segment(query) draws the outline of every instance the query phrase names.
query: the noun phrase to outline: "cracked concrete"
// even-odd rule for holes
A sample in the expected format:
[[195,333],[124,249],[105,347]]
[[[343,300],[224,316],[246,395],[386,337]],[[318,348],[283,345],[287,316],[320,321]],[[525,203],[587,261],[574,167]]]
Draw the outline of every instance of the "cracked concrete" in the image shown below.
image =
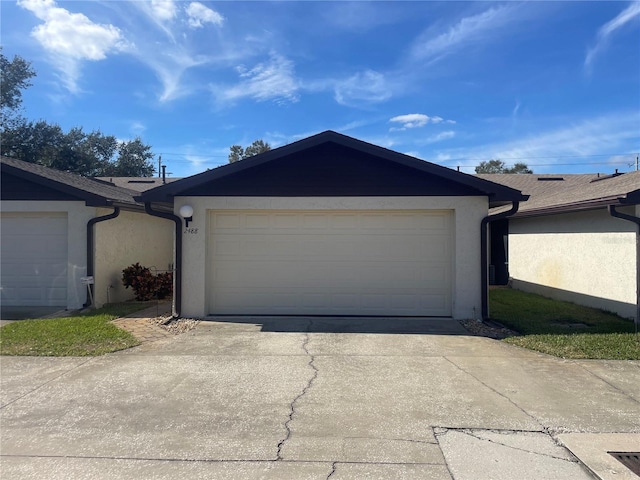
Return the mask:
[[446,429],[436,435],[446,458],[452,475],[457,480],[480,480],[485,479],[502,480],[520,479],[524,480],[544,478],[546,480],[593,480],[591,474],[565,449],[557,444],[549,434],[542,432],[504,431],[506,430]]
[[[309,360],[308,365],[313,369],[313,373],[308,382],[299,395],[294,398],[290,405],[290,412],[287,420],[284,425],[286,432],[286,436],[277,446],[276,460],[280,461],[282,458],[281,451],[287,441],[291,437],[292,431],[290,425],[293,420],[296,413],[296,406],[298,402],[309,390],[319,374],[319,369],[314,365],[315,360],[314,356],[309,353],[307,346],[310,340],[309,332],[305,336],[302,348],[305,354],[309,356]],[[312,325],[312,320],[310,320],[308,330]]]
[[[588,434],[614,441],[604,433],[616,432],[616,449],[640,444],[640,420],[638,412],[640,362],[564,361],[483,338],[461,335],[457,325],[447,335],[446,320],[434,320],[434,335],[423,325],[418,333],[381,333],[378,327],[357,331],[366,321],[328,331],[338,320],[316,324],[313,319],[275,319],[243,318],[202,323],[193,331],[126,351],[91,359],[8,357],[0,358],[0,476],[4,479],[129,478],[347,479],[352,478],[481,479],[486,472],[510,472],[506,478],[528,479],[527,472],[546,478],[579,478],[586,472],[562,445],[594,457],[608,445],[604,441],[597,452],[580,446],[578,435]],[[396,332],[416,331],[415,321],[406,329],[397,318]],[[499,459],[523,457],[511,472],[512,464]],[[560,445],[553,440],[559,434],[573,435]]]

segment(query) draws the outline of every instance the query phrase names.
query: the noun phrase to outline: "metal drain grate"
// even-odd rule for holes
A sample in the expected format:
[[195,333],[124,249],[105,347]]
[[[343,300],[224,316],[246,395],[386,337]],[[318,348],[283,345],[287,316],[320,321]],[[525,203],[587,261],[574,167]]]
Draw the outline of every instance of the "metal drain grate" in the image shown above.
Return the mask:
[[640,477],[640,452],[607,452],[619,461],[629,469],[635,474]]

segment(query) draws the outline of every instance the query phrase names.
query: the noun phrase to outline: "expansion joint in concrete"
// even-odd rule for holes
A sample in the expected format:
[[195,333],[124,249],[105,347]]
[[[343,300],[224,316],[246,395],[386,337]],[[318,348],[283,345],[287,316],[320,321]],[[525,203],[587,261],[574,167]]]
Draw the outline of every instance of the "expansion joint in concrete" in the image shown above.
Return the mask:
[[564,448],[548,431],[525,430],[517,429],[489,429],[467,428],[463,428],[433,427],[435,439],[446,435],[448,431],[453,431],[467,435],[478,440],[487,442],[505,447],[514,450],[520,451],[534,455],[565,461],[571,463],[579,463],[577,460],[573,461],[569,459],[541,452],[525,449],[510,445],[479,435],[480,432],[498,433],[502,435],[516,435],[524,433],[542,434],[548,436],[555,444]]
[[599,375],[598,375],[592,371],[584,365],[577,363],[581,368],[591,375],[597,378],[606,384],[617,392],[631,400],[636,403],[640,404],[639,400],[630,395],[626,392]]
[[314,319],[310,319],[302,346],[303,351],[309,358],[308,366],[313,370],[313,372],[307,383],[300,393],[296,396],[290,404],[290,412],[284,426],[286,433],[284,438],[277,445],[276,461],[280,461],[283,460],[281,453],[284,446],[291,436],[292,432],[290,424],[294,419],[296,412],[296,406],[300,399],[305,396],[313,384],[319,374],[319,370],[315,365],[315,356],[310,353],[308,349],[308,345],[310,340],[310,335],[309,333]]
[[467,375],[471,376],[473,378],[478,382],[490,390],[506,400],[523,413],[534,421],[541,426],[541,429],[544,429],[544,425],[540,421],[539,419],[525,410],[513,400],[501,392],[490,386],[474,375],[461,367],[453,361],[444,355],[443,358],[450,363],[459,370]]
[[434,435],[435,440],[444,461],[444,465],[446,468],[452,480],[454,478],[453,473],[442,448],[439,441],[439,436],[446,434],[447,429],[440,427],[432,427],[432,431]]
[[36,387],[14,399],[6,403],[7,404],[0,405],[0,410],[31,394],[45,386],[49,384],[62,377],[68,373],[94,360],[95,359],[91,358],[83,362],[65,371],[53,378]]

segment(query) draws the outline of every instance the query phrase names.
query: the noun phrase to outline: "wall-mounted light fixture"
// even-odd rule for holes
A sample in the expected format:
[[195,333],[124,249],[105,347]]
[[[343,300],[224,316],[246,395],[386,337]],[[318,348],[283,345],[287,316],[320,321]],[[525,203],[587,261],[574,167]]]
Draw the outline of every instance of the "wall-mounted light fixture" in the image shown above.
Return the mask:
[[185,225],[188,229],[189,225],[189,222],[193,220],[192,216],[194,211],[192,206],[188,205],[184,205],[180,207],[179,212],[180,216],[185,219]]

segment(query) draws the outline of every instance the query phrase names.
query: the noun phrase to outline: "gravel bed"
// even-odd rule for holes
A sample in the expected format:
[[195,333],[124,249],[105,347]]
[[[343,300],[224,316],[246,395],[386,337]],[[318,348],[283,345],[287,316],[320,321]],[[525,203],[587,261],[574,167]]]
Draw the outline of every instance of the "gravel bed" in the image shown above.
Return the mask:
[[189,319],[185,318],[173,319],[173,317],[158,317],[149,319],[149,322],[163,329],[172,334],[176,335],[184,333],[195,328],[201,320],[195,319]]
[[519,333],[508,328],[496,322],[488,321],[490,322],[483,322],[475,320],[461,320],[460,322],[462,326],[475,336],[482,336],[494,339],[503,339],[505,338],[519,335]]

